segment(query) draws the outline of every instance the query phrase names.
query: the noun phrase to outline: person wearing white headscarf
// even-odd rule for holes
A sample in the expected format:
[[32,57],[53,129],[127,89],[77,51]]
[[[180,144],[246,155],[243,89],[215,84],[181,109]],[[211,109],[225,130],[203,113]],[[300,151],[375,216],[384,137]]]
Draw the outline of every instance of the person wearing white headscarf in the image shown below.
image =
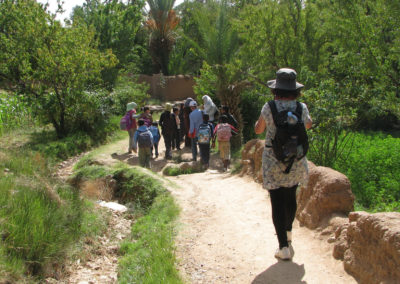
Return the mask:
[[204,113],[209,115],[209,122],[213,122],[214,120],[214,116],[217,109],[216,105],[214,104],[212,100],[208,95],[204,95],[202,98],[204,107]]

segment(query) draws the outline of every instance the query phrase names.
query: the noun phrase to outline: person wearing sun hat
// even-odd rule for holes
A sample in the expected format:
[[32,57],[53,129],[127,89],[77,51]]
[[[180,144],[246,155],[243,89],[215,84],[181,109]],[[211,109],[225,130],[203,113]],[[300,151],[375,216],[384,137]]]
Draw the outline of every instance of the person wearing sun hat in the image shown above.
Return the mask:
[[132,153],[132,151],[135,151],[134,144],[134,136],[137,128],[136,117],[137,117],[136,112],[137,105],[135,102],[131,102],[127,104],[126,109],[127,113],[129,113],[130,122],[128,126],[129,141],[128,152],[128,153]]
[[[294,220],[297,208],[296,197],[296,190],[299,184],[306,184],[308,179],[308,169],[306,157],[294,161],[288,173],[286,165],[277,160],[271,145],[276,133],[276,129],[270,105],[275,105],[277,112],[285,111],[289,110],[295,112],[298,107],[297,99],[300,95],[300,91],[304,86],[300,83],[296,81],[297,74],[295,70],[288,68],[281,68],[276,73],[276,79],[268,81],[267,84],[271,90],[274,97],[273,101],[265,103],[263,107],[259,118],[255,125],[255,133],[260,134],[266,131],[265,147],[263,153],[262,160],[263,182],[263,187],[269,191],[272,210],[272,217],[279,244],[279,247],[275,254],[275,257],[285,260],[291,259],[293,254],[292,239],[292,224]],[[300,103],[302,109],[301,118],[307,130],[311,127],[312,121],[307,107],[304,103]]]

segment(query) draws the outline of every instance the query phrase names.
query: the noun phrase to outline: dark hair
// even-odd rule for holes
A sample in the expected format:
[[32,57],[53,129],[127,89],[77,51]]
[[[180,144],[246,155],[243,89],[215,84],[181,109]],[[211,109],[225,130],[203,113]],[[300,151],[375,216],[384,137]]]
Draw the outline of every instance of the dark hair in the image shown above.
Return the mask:
[[225,105],[224,104],[221,108],[223,109],[225,113],[229,113],[229,106]]
[[174,113],[179,110],[177,107],[173,107],[172,111],[173,109],[173,113]]
[[143,109],[144,112],[148,110],[149,110],[151,109],[147,106],[146,105]]
[[203,113],[203,120],[204,122],[208,122],[209,120],[209,115],[205,113]]
[[158,127],[158,122],[154,121],[153,123],[152,121],[152,126],[154,126]]
[[141,126],[145,124],[145,121],[143,119],[139,119],[138,121],[138,125]]
[[272,93],[278,98],[286,98],[295,100],[296,99],[300,96],[300,89],[296,90],[289,90],[275,89],[271,89]]
[[222,123],[227,123],[228,121],[228,117],[225,115],[223,115],[219,118],[219,122]]

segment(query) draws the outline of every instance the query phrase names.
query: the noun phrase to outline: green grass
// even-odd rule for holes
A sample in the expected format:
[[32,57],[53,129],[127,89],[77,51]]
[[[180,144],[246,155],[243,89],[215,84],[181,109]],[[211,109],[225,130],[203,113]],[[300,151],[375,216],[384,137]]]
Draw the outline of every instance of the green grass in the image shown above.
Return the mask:
[[0,152],[0,233],[1,237],[0,250],[0,275],[12,283],[16,281],[32,281],[26,279],[40,279],[44,270],[55,262],[62,263],[74,243],[84,236],[97,233],[103,228],[103,223],[89,203],[81,200],[77,190],[66,185],[60,184],[49,175],[51,169],[46,160],[38,154],[27,151],[17,152],[10,151],[6,154]]
[[186,174],[191,174],[203,172],[206,170],[201,166],[198,166],[193,168],[189,167],[191,168],[182,169],[177,166],[168,166],[163,169],[163,174],[167,176],[176,176]]
[[334,168],[343,173],[350,179],[352,190],[356,197],[356,210],[365,210],[374,212],[389,211],[400,211],[400,139],[389,135],[377,132],[369,132],[367,133],[356,133],[353,146],[348,157],[344,160],[336,162]]
[[175,231],[174,228],[175,221],[179,213],[179,209],[175,204],[171,196],[167,194],[161,194],[156,198],[147,215],[138,220],[132,229],[131,239],[123,243],[121,247],[121,252],[123,256],[120,261],[119,268],[119,283],[183,283],[175,267],[174,242]]
[[8,132],[0,137],[0,148],[9,149],[25,149],[31,151],[35,151],[40,153],[48,159],[58,162],[86,151],[105,143],[113,142],[127,137],[126,131],[121,131],[118,129],[119,119],[118,117],[113,117],[108,125],[103,129],[99,129],[95,136],[91,136],[86,133],[74,133],[67,137],[62,139],[58,139],[52,126],[37,127],[33,127],[30,129],[16,129]]

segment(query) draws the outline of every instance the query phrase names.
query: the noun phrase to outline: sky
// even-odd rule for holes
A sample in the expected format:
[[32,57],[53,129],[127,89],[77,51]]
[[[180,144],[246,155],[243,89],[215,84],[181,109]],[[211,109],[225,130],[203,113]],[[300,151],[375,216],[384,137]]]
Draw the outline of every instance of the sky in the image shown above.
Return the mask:
[[[77,6],[77,5],[81,6],[85,1],[86,0],[64,0],[63,9],[66,11],[62,14],[57,16],[57,19],[62,21],[66,18],[70,18],[69,17],[72,12],[73,7]],[[44,4],[49,3],[49,11],[53,13],[56,11],[57,7],[57,0],[37,0],[37,2],[42,3]],[[176,0],[175,2],[175,6],[180,4],[185,1],[183,0]]]

